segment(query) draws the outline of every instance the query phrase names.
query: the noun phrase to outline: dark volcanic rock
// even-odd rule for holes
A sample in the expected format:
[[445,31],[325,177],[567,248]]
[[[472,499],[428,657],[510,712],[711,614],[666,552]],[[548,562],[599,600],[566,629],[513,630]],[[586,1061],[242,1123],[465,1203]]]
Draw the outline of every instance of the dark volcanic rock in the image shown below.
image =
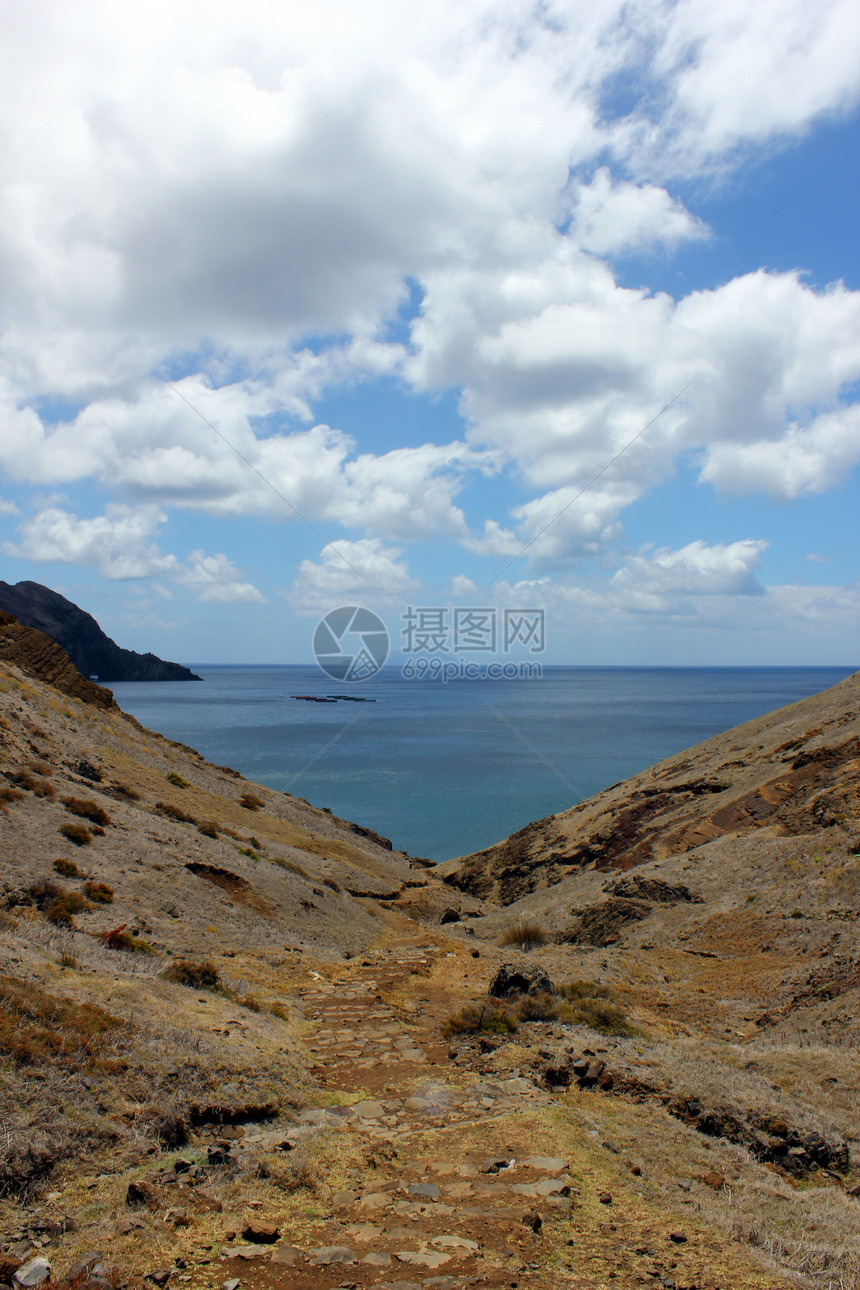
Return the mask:
[[504,963],[499,969],[490,985],[488,993],[493,997],[504,998],[513,996],[543,993],[551,994],[555,992],[554,987],[548,975],[538,967],[529,965],[519,966]]
[[644,919],[652,910],[652,906],[643,902],[613,897],[605,902],[579,910],[579,919],[562,934],[561,939],[566,942],[602,947],[614,944],[619,941],[628,925]]
[[200,680],[187,668],[175,663],[163,661],[152,653],[142,654],[121,648],[103,632],[93,617],[59,594],[35,582],[26,581],[13,585],[0,581],[0,610],[12,615],[22,624],[42,632],[60,645],[85,678],[95,677],[107,681],[141,681]]

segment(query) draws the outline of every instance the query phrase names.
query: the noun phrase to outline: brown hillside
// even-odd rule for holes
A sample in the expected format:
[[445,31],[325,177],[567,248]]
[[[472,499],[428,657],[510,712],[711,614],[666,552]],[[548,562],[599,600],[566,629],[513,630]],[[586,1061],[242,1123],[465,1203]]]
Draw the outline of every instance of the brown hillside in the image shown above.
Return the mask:
[[[189,1284],[192,1290],[331,1290],[335,1288],[637,1290],[642,1284],[702,1290],[856,1289],[858,1262],[857,917],[860,869],[849,829],[851,771],[814,702],[774,774],[799,775],[777,818],[656,859],[662,839],[636,832],[637,866],[578,859],[556,883],[536,862],[527,874],[528,895],[505,907],[458,890],[369,830],[216,766],[110,708],[59,691],[26,671],[57,658],[40,653],[0,664],[0,1280],[94,1290]],[[642,802],[647,776],[611,791],[618,815]],[[537,985],[531,994],[492,998],[502,977]],[[656,770],[675,788],[713,769],[687,771]],[[744,732],[729,732],[738,749],[722,760],[744,760]],[[766,783],[735,779],[737,800]],[[684,790],[683,809],[715,797]],[[795,817],[813,831],[786,835]]]
[[39,630],[22,625],[10,614],[0,611],[0,661],[16,665],[27,675],[45,682],[65,694],[101,708],[115,708],[112,692],[83,677],[60,646]]
[[833,688],[728,731],[674,757],[563,812],[531,824],[497,845],[439,866],[437,870],[452,886],[504,905],[584,870],[626,870],[653,860],[684,854],[716,839],[758,834],[763,838],[796,836],[834,827],[860,830],[860,672]]

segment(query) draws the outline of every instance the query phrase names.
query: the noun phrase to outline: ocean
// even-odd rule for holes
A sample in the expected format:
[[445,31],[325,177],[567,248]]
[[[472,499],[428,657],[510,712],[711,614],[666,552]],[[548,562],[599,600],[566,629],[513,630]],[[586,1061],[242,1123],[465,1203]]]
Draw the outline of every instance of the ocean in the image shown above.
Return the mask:
[[348,688],[326,679],[315,666],[194,666],[204,682],[118,683],[111,686],[119,705],[147,727],[194,747],[212,762],[237,768],[249,779],[296,795],[389,837],[397,848],[438,861],[484,848],[534,820],[565,809],[600,790],[721,731],[829,687],[850,674],[851,668],[545,668],[542,680],[409,681],[391,667],[347,691],[377,702],[310,703],[291,699],[291,694],[344,694]]

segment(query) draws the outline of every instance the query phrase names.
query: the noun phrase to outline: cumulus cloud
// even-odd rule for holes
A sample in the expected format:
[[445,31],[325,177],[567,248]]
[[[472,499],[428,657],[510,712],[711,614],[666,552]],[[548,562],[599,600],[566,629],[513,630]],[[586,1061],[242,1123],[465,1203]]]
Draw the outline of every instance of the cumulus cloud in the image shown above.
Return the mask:
[[322,550],[319,561],[305,560],[300,563],[297,576],[287,596],[289,602],[300,614],[323,613],[351,601],[373,608],[385,605],[416,590],[419,584],[411,577],[407,563],[401,559],[402,548],[388,547],[378,539],[361,539],[356,541],[336,540]]
[[701,541],[695,541],[678,550],[664,548],[651,553],[640,553],[630,558],[611,578],[610,591],[619,593],[627,610],[639,612],[677,612],[687,601],[701,597],[762,595],[765,591],[756,577],[755,571],[768,544],[764,541],[747,539],[727,545],[719,544],[711,546]]
[[[165,577],[196,592],[198,600],[262,602],[265,598],[249,583],[241,581],[238,570],[223,552],[209,557],[200,550],[193,551],[184,564],[173,554],[164,552],[151,538],[165,522],[167,515],[152,506],[135,507],[111,503],[101,516],[82,519],[56,506],[49,506],[20,524],[20,543],[5,542],[2,548],[5,554],[39,563],[64,563],[96,568],[102,576],[110,580],[149,579],[155,577]],[[156,583],[156,594],[170,594]]]
[[590,183],[580,185],[575,191],[575,208],[570,227],[570,234],[580,247],[601,256],[650,249],[654,247],[671,248],[683,241],[701,239],[708,236],[708,229],[664,189],[653,185],[614,181],[608,167],[600,167]]
[[[675,0],[550,0],[536,8],[510,0],[447,0],[417,9],[394,0],[335,0],[324,6],[256,0],[105,5],[42,0],[6,14],[0,101],[14,127],[0,141],[8,174],[0,232],[0,464],[11,478],[34,487],[93,479],[132,507],[82,522],[47,511],[24,527],[17,552],[37,561],[49,550],[117,577],[166,576],[210,599],[259,596],[223,555],[179,567],[152,542],[156,516],[178,507],[229,517],[307,518],[325,538],[335,525],[383,545],[445,537],[478,553],[510,556],[525,545],[550,568],[614,544],[624,509],[693,453],[704,480],[722,492],[763,492],[783,500],[836,486],[860,457],[851,383],[860,378],[860,292],[810,289],[798,274],[757,273],[681,300],[619,286],[604,256],[673,248],[707,231],[671,190],[674,177],[719,173],[753,147],[782,142],[857,103],[860,32],[850,0],[762,0],[761,4]],[[320,397],[384,375],[423,391],[458,389],[469,435],[371,453],[345,428],[312,424]],[[473,477],[510,470],[530,495],[508,513],[472,516],[460,495]],[[569,502],[693,376],[694,388],[574,506]],[[422,299],[408,341],[388,334],[410,281]],[[236,453],[152,374],[180,373],[174,384],[233,445]],[[622,107],[617,86],[639,87]]]

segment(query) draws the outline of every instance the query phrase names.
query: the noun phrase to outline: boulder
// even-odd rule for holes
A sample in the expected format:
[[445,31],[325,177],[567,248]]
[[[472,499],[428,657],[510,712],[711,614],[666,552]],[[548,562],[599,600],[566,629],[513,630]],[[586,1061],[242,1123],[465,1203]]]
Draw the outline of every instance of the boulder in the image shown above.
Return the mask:
[[498,970],[490,985],[488,993],[494,998],[508,998],[520,995],[555,994],[555,989],[547,973],[535,965],[521,965],[503,964]]
[[52,1271],[51,1263],[44,1256],[37,1256],[20,1266],[14,1274],[13,1281],[14,1286],[27,1288],[39,1286],[50,1279]]

